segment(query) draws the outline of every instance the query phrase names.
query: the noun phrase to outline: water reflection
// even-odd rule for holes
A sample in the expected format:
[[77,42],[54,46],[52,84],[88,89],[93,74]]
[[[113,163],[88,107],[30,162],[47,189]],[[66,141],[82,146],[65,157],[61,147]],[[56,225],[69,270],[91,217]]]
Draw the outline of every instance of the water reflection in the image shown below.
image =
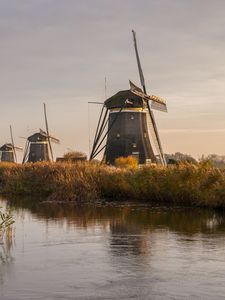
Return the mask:
[[1,240],[0,245],[0,285],[3,285],[4,281],[4,278],[8,275],[9,275],[12,270],[13,263],[14,261],[14,257],[12,256],[13,242],[14,242],[13,237],[13,233],[12,228],[8,228],[10,229],[7,229],[4,238]]
[[82,228],[88,228],[100,224],[103,226],[110,226],[111,233],[135,233],[139,233],[145,231],[162,229],[190,235],[198,233],[225,233],[225,213],[220,211],[194,208],[185,208],[175,207],[171,208],[161,207],[151,207],[146,204],[130,203],[123,204],[119,203],[110,203],[103,205],[79,205],[62,203],[42,202],[31,201],[28,199],[12,200],[6,204],[22,215],[27,210],[40,219],[51,221],[63,224],[65,223],[69,226],[74,226]]
[[178,234],[177,241],[185,242],[187,247],[189,241],[192,245],[199,240],[194,237],[200,234],[224,234],[225,230],[225,213],[212,210],[192,208],[182,208],[176,207],[172,208],[160,207],[149,207],[148,205],[133,203],[110,203],[103,205],[77,205],[73,204],[41,202],[30,201],[30,199],[19,200],[12,200],[6,204],[14,209],[22,219],[26,211],[29,212],[39,220],[44,220],[46,223],[46,235],[48,230],[48,225],[52,222],[62,227],[66,226],[67,229],[74,227],[85,230],[94,229],[100,226],[102,230],[109,231],[110,235],[109,246],[111,254],[123,256],[130,255],[136,256],[141,255],[149,255],[152,244],[154,244],[155,234],[159,240],[158,232],[173,232]]
[[[133,298],[144,299],[178,299],[185,298],[216,299],[225,293],[223,286],[225,278],[225,263],[224,259],[225,239],[225,213],[206,209],[153,207],[132,203],[110,203],[103,205],[80,205],[57,203],[41,203],[24,199],[3,202],[14,210],[16,233],[16,246],[12,241],[1,249],[2,257],[0,261],[0,299],[129,299]],[[13,274],[12,280],[5,280],[9,274]],[[1,286],[3,291],[1,295]]]

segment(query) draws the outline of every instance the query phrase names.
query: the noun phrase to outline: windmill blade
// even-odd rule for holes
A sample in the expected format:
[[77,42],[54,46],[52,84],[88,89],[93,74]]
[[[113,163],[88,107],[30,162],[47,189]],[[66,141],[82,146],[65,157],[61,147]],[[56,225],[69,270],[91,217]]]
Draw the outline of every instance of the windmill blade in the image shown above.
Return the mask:
[[40,128],[39,127],[39,131],[41,135],[48,137],[48,136],[47,132],[43,130]]
[[46,104],[44,102],[44,114],[45,120],[46,132],[49,136],[49,130],[47,116]]
[[50,135],[49,138],[50,138],[52,142],[59,144],[60,142],[61,141],[57,138]]
[[13,151],[15,159],[15,162],[17,162],[17,157],[15,149],[14,141],[13,136],[12,127],[10,124],[10,130],[11,142],[13,147]]
[[147,92],[143,92],[142,89],[137,86],[132,82],[129,79],[130,88],[131,92],[136,95],[140,97],[146,101],[147,102],[151,100],[150,96],[145,93]]
[[145,81],[143,73],[141,66],[139,55],[137,47],[136,34],[134,30],[132,30],[133,35],[134,45],[136,55],[138,67],[140,78],[141,84],[144,88],[144,92],[146,92],[145,89]]
[[164,112],[168,112],[167,108],[166,101],[160,97],[153,95],[151,95],[149,96],[152,102],[151,103],[151,107],[152,109]]
[[131,92],[138,96],[139,96],[145,100],[146,101],[151,101],[151,108],[153,108],[153,109],[165,112],[167,112],[167,109],[166,102],[163,98],[153,95],[148,95],[142,91],[142,89],[137,86],[131,81],[129,79],[130,88]]
[[[131,81],[129,79],[130,88],[131,92],[136,95],[140,97],[146,101],[147,102],[151,100],[150,98],[151,97],[147,95],[146,92],[143,92],[142,89],[137,86]],[[143,88],[146,90],[144,86]]]
[[49,147],[50,149],[51,158],[52,162],[54,160],[52,147],[50,138],[49,137],[49,130],[47,116],[46,105],[44,102],[44,112],[45,120],[46,130],[48,138]]
[[[157,143],[158,146],[161,159],[163,165],[166,165],[166,160],[165,160],[162,148],[161,143],[158,132],[153,112],[151,110],[149,103],[149,101],[147,101],[147,105],[151,122],[153,126],[154,136],[156,137]],[[138,51],[136,38],[136,34],[134,30],[132,30],[134,42],[134,46],[136,55],[138,68],[140,77],[141,84],[143,88],[144,94],[144,100],[147,95],[148,98],[143,73],[141,66],[139,55]],[[140,90],[136,92],[142,92]]]
[[29,145],[29,141],[27,140],[26,142],[24,154],[22,162],[24,164],[26,162],[28,155]]
[[130,80],[129,79],[130,89],[133,93],[137,93],[138,96],[140,94],[141,97],[144,97],[146,95],[141,88],[140,88],[136,85]]
[[14,146],[14,149],[17,150],[22,151],[24,149],[22,147]]
[[153,140],[155,144],[156,148],[158,151],[162,165],[166,166],[167,164],[164,153],[163,152],[161,143],[158,132],[156,125],[155,120],[153,113],[150,108],[149,102],[147,102],[147,104],[150,120],[153,128],[152,133]]
[[152,138],[155,148],[156,152],[158,153],[162,164],[164,165],[164,159],[161,153],[160,147],[157,139],[157,136],[156,136],[154,128],[153,123],[150,117],[150,114],[147,113],[147,124],[148,130]]
[[58,144],[60,143],[60,140],[57,138],[51,135],[48,135],[45,131],[40,128],[39,129],[41,134],[45,136],[49,139],[50,139],[54,142]]

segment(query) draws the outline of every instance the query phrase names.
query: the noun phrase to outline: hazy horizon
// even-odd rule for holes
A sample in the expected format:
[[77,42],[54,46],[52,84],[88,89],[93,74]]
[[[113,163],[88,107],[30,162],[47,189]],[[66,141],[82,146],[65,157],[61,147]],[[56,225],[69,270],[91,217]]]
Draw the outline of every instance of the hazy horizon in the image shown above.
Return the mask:
[[225,89],[224,41],[225,21],[224,17],[225,1],[212,1],[149,0],[136,1],[130,0],[109,2],[101,0],[74,1],[44,0],[24,0],[17,2],[11,0],[5,1],[0,0],[0,35],[1,39],[0,56],[1,71],[0,76],[1,126],[0,145],[9,141],[9,125],[12,123],[16,145],[24,147],[25,141],[19,137],[25,137],[44,127],[43,102],[47,104],[50,132],[61,140],[61,145],[54,146],[55,156],[62,156],[69,148],[89,153],[89,126],[92,138],[99,114],[99,107],[90,105],[88,114],[88,101],[104,101],[104,81],[107,77],[107,96],[128,88],[128,80],[130,79],[139,85],[139,79],[132,39],[131,30],[136,29],[140,55],[148,92],[166,98],[168,107],[168,114],[156,112],[155,115],[165,153],[183,152],[198,157],[212,153],[224,154],[225,121],[223,117]]

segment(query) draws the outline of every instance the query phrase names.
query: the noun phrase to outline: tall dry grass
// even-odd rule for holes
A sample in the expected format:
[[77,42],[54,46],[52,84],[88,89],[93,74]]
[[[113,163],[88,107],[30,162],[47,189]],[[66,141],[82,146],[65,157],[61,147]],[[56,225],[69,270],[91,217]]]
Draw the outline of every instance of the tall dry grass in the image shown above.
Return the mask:
[[130,168],[117,168],[104,165],[87,162],[77,162],[76,164],[66,163],[39,163],[22,165],[2,163],[0,165],[0,193],[5,195],[30,196],[37,198],[47,199],[61,201],[94,201],[101,198],[115,200],[128,200],[132,199],[140,201],[146,201],[153,204],[184,205],[191,205],[213,207],[225,207],[225,174],[223,170],[217,169],[212,167],[206,163],[195,165],[189,164],[173,165],[167,168],[159,166],[146,166],[140,169]]
[[31,163],[22,165],[14,164],[0,163],[0,193],[6,195],[31,196],[49,198],[55,200],[78,200],[83,198],[88,199],[95,199],[97,195],[96,184],[96,179],[98,171],[95,164],[83,163],[79,163],[74,164],[70,163],[53,163],[42,162],[38,163]]

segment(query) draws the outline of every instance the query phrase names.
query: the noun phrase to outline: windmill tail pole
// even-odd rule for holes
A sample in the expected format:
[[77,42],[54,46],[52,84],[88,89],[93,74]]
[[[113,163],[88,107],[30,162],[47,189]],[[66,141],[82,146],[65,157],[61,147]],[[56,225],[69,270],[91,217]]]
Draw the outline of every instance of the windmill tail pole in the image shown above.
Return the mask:
[[[135,51],[137,62],[139,73],[141,85],[142,85],[144,93],[147,94],[146,88],[145,81],[142,69],[139,55],[137,45],[136,34],[134,30],[132,30]],[[154,116],[153,112],[151,110],[149,103],[149,101],[147,101],[147,103],[148,109],[153,126],[157,140],[160,151],[160,155],[162,162],[163,165],[166,165],[166,162],[162,147],[158,132]]]

